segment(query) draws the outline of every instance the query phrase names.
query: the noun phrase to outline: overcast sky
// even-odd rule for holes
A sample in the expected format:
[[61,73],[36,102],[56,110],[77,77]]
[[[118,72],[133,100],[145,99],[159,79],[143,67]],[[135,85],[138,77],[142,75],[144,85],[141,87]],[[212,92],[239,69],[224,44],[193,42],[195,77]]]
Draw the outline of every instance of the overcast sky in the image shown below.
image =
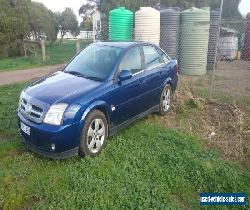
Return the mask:
[[239,9],[242,15],[245,16],[246,16],[247,13],[250,12],[250,0],[241,0],[241,2],[239,6]]
[[80,19],[78,11],[82,4],[86,3],[88,1],[86,0],[32,0],[34,1],[41,2],[48,8],[55,12],[55,11],[59,11],[61,12],[67,7],[69,7],[73,9],[78,18],[79,23],[81,21],[81,17]]
[[[81,5],[87,2],[87,0],[33,0],[36,1],[44,3],[44,5],[53,11],[62,11],[67,7],[68,7],[72,8],[77,16],[79,21],[81,21],[81,20],[78,14],[78,11]],[[250,13],[250,0],[241,0],[239,7],[240,12],[245,16],[249,11]],[[224,0],[224,3],[226,3],[226,0]]]

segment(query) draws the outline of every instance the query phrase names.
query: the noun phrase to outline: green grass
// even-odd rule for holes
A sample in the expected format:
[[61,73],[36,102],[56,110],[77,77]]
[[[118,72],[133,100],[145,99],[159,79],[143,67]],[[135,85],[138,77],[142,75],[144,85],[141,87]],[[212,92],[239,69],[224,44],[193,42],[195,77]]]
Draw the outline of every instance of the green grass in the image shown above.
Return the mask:
[[[0,161],[0,208],[7,209],[101,209],[200,209],[199,202],[199,192],[245,192],[250,195],[250,173],[245,169],[224,160],[216,153],[205,148],[200,139],[184,133],[161,127],[143,120],[133,124],[116,135],[110,138],[107,146],[100,156],[94,159],[88,157],[83,159],[76,157],[65,160],[50,160],[26,151],[18,136],[15,115],[15,109],[19,94],[24,84],[13,85],[1,87],[0,96],[3,100],[0,111],[1,120]],[[222,207],[208,209],[229,209]],[[189,106],[193,108],[194,104],[190,102]],[[8,119],[13,122],[8,125],[7,120]]]
[[18,104],[19,96],[21,91],[25,86],[25,84],[21,83],[22,84],[9,85],[1,86],[0,89],[0,142],[4,140],[9,140],[18,139],[19,137],[17,130],[16,111]]
[[[0,72],[2,71],[6,71],[36,67],[48,65],[52,65],[56,64],[65,63],[67,62],[75,55],[76,51],[75,41],[69,40],[64,40],[60,46],[58,42],[57,42],[51,45],[47,44],[46,47],[46,54],[47,58],[46,62],[42,62],[40,53],[36,55],[33,55],[25,57],[17,57],[2,59],[0,59]],[[81,41],[80,44],[81,44],[81,48],[83,48],[91,42],[85,41]]]

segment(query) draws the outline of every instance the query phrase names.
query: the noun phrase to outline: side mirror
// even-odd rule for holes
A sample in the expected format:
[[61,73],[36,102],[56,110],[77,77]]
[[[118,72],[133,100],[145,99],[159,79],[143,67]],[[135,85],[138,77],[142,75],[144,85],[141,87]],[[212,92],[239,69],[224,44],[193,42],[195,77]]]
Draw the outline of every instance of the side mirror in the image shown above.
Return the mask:
[[124,81],[129,79],[132,78],[132,72],[129,70],[122,70],[119,76],[119,81]]

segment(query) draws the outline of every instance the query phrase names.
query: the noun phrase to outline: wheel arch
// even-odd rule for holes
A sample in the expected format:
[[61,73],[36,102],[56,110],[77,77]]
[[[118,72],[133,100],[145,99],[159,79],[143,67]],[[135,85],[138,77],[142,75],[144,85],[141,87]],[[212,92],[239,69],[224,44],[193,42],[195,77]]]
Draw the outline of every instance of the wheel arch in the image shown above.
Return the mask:
[[169,77],[164,81],[163,86],[161,91],[163,91],[164,87],[168,84],[169,84],[173,92],[173,82],[171,78],[172,77]]
[[103,106],[97,106],[96,105],[95,110],[98,110],[104,114],[106,118],[109,125],[110,125],[110,115],[108,111],[107,112],[107,107]]
[[88,114],[94,110],[98,110],[102,112],[105,116],[108,122],[109,125],[110,123],[110,112],[108,104],[105,101],[99,100],[97,101],[96,101],[89,105],[85,110],[82,115],[81,120],[81,125],[80,125],[82,128],[84,121],[84,120],[87,116]]

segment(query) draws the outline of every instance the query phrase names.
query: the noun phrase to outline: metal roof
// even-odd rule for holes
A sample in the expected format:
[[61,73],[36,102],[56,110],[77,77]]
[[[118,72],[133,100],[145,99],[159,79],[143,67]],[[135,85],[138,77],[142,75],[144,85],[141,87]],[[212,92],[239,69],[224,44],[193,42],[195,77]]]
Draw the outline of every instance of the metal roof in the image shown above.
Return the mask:
[[239,32],[237,31],[236,30],[231,28],[221,27],[221,33],[225,33],[236,34]]

